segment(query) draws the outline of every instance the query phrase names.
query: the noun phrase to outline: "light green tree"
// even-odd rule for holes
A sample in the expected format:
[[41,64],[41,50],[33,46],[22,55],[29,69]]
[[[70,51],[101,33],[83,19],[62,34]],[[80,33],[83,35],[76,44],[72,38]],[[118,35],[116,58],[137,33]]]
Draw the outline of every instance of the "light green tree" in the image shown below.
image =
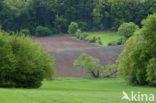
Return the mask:
[[104,67],[103,66],[99,64],[99,60],[95,58],[91,57],[93,56],[89,56],[85,53],[82,53],[76,60],[74,63],[74,66],[78,68],[80,70],[85,70],[91,74],[91,76],[96,78],[100,77],[100,73],[102,72]]
[[78,28],[78,24],[75,22],[71,22],[71,23],[68,28],[68,33],[73,35],[74,34],[77,32]]
[[140,28],[132,22],[128,22],[130,23],[125,23],[121,24],[119,28],[118,29],[118,34],[123,35],[126,39],[133,35],[136,30]]

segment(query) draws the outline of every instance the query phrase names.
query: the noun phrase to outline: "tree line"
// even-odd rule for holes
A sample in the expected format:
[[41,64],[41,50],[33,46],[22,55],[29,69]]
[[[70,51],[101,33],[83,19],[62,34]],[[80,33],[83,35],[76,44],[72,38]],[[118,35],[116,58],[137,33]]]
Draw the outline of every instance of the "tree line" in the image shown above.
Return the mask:
[[140,21],[145,18],[150,14],[151,14],[156,11],[156,1],[154,0],[0,0],[0,25],[2,25],[2,29],[6,30],[7,31],[26,31],[30,32],[30,34],[34,35],[37,27],[40,26],[48,28],[51,32],[52,33],[66,33],[68,29],[68,25],[72,22],[77,22],[79,25],[80,29],[84,31],[99,30],[106,30],[104,29],[117,30],[118,26],[124,22],[133,22],[138,25],[140,25]]

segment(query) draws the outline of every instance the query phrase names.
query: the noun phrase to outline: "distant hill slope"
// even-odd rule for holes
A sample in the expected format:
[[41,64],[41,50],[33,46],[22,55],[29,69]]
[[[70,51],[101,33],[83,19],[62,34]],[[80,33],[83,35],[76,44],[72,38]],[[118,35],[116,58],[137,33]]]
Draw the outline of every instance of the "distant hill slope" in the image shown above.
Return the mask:
[[81,53],[86,53],[96,58],[100,59],[101,62],[100,63],[105,66],[105,65],[110,64],[114,64],[119,55],[123,49],[123,46],[102,47],[86,42],[78,40],[77,40],[68,36],[53,36],[49,37],[41,37],[35,38],[32,40],[41,42],[42,45],[47,51],[50,55],[55,55],[56,61],[55,65],[56,71],[56,76],[59,77],[86,77],[90,75],[84,71],[80,71],[73,67],[73,62],[78,58]]
[[85,71],[81,71],[77,70],[74,66],[73,68],[73,63],[76,59],[81,53],[85,53],[89,54],[89,55],[94,57],[100,59],[100,64],[104,65],[104,66],[108,64],[114,64],[119,55],[123,49],[123,46],[113,46],[111,47],[96,47],[84,49],[71,49],[67,50],[55,51],[47,52],[51,55],[55,55],[56,61],[55,65],[56,69],[56,76],[59,77],[88,77],[89,75],[89,73],[86,73]]
[[38,41],[41,42],[42,46],[48,51],[55,51],[67,49],[78,49],[85,48],[96,47],[100,47],[98,46],[97,45],[82,41],[78,40],[75,39],[68,36],[51,36],[49,37],[38,37],[33,39],[34,41]]

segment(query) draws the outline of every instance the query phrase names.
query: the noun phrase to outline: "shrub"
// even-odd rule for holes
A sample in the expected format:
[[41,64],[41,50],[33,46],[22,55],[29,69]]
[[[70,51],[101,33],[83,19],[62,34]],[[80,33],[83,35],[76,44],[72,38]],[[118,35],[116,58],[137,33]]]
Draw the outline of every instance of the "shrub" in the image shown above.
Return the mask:
[[35,31],[35,35],[38,36],[48,36],[52,34],[51,30],[47,27],[39,26],[37,26]]
[[118,59],[119,67],[120,72],[122,76],[132,84],[143,85],[149,85],[155,83],[156,80],[155,73],[156,59],[155,61],[156,55],[155,49],[156,45],[156,38],[155,33],[156,35],[156,14],[152,14],[154,15],[147,16],[149,17],[143,21],[143,27],[138,31],[136,31],[134,35],[128,39],[128,40],[125,44],[124,50],[122,52]]
[[76,37],[77,39],[87,41],[88,34],[86,33],[82,33],[80,29],[78,29],[76,33]]
[[117,46],[116,41],[112,41],[108,43],[108,46],[116,46],[116,44]]
[[75,22],[71,22],[71,23],[68,28],[68,33],[72,35],[76,33],[78,29],[78,24]]
[[74,66],[81,70],[83,70],[83,69],[90,73],[92,77],[98,78],[99,76],[100,78],[100,74],[103,70],[103,66],[97,63],[99,63],[99,60],[90,56],[86,55],[88,54],[82,53],[77,59],[74,63]]
[[103,44],[100,37],[97,37],[96,43],[100,45],[104,45]]
[[94,35],[92,38],[91,36],[88,40],[89,43],[96,43],[97,39]]
[[81,34],[79,39],[82,40],[87,41],[88,34],[87,33],[83,33]]
[[54,64],[54,59],[53,57],[49,57],[45,51],[45,50],[41,48],[41,47],[38,43],[32,42],[31,38],[24,36],[25,35],[19,36],[15,35],[10,36],[6,33],[4,32],[0,32],[0,65],[1,63],[0,70],[0,87],[4,87],[29,88],[37,88],[41,86],[41,83],[44,78],[48,78],[48,79],[52,78],[52,77],[54,73],[53,62]]
[[128,38],[133,35],[136,30],[140,28],[135,24],[132,22],[128,22],[130,23],[125,23],[121,24],[119,28],[118,27],[118,32],[119,34],[125,36],[123,37]]
[[99,40],[96,42],[100,45],[104,45],[103,44],[101,40]]
[[30,33],[29,29],[21,29],[20,31],[20,35],[24,34],[25,35],[30,35]]
[[78,22],[78,24],[81,30],[83,31],[87,31],[88,30],[88,26],[86,22]]
[[80,37],[82,33],[83,32],[79,29],[78,29],[75,36],[76,36],[77,39],[80,39]]
[[147,71],[146,69],[147,75],[146,73],[147,79],[146,80],[151,83],[149,84],[151,85],[155,85],[156,87],[156,58],[151,58],[153,59],[149,60],[149,62],[147,66]]
[[126,38],[122,37],[124,38],[120,38],[120,39],[116,41],[112,41],[108,43],[108,46],[113,46],[122,45],[126,42]]
[[114,74],[118,72],[118,66],[114,64],[115,65],[106,65],[106,70],[104,70],[104,77],[110,77]]

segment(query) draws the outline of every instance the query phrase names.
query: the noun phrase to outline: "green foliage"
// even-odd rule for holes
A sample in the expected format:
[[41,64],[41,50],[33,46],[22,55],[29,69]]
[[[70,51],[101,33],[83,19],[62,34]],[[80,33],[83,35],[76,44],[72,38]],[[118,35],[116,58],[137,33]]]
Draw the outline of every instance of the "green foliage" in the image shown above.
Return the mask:
[[68,29],[68,27],[72,21],[74,21],[78,23],[81,30],[85,31],[98,30],[115,29],[116,31],[118,27],[124,22],[133,22],[138,25],[140,26],[140,21],[150,14],[151,14],[156,11],[156,1],[154,0],[0,0],[0,25],[2,25],[3,29],[7,31],[14,31],[14,32],[18,31],[18,32],[22,29],[29,29],[29,30],[32,36],[35,32],[35,28],[40,25],[51,28],[52,32],[55,33],[67,33]]
[[27,37],[23,35],[22,36],[18,36],[15,34],[14,34],[11,36],[5,32],[3,31],[4,32],[0,32],[0,65],[1,63],[0,72],[0,87],[27,88],[37,88],[41,86],[41,83],[44,78],[52,78],[52,77],[54,73],[53,62],[54,64],[54,59],[53,57],[49,57],[45,51],[39,44],[32,41],[31,38]]
[[[112,31],[104,31],[100,32],[88,32],[87,31],[88,35],[87,39],[91,38],[95,36],[96,38],[100,37],[100,41],[102,42],[102,45],[107,46],[110,42],[115,41],[119,41],[120,38],[124,38],[120,35],[117,34],[119,33]],[[97,42],[98,42],[98,41],[97,40]]]
[[55,22],[54,20],[55,30],[54,28],[53,32],[58,33],[64,32],[63,33],[67,31],[67,20],[61,16],[56,15]]
[[82,32],[79,28],[75,34],[76,38],[79,39],[80,39],[80,37],[82,33]]
[[87,41],[88,34],[86,33],[81,33],[79,39],[82,40]]
[[3,29],[7,31],[14,31],[14,32],[18,31],[18,32],[22,29],[29,29],[29,30],[32,36],[35,32],[35,28],[40,25],[51,28],[53,33],[67,33],[68,29],[68,27],[72,21],[74,21],[78,23],[81,30],[85,31],[96,30],[116,29],[124,22],[133,22],[138,25],[140,26],[140,21],[150,14],[151,14],[156,11],[156,1],[154,0],[1,0],[0,3],[0,25],[2,25]]
[[93,36],[93,37],[86,38],[88,39],[86,40],[90,43],[96,43],[100,45],[104,45],[103,44],[100,37]]
[[51,30],[47,27],[39,26],[35,28],[37,29],[36,30],[35,35],[38,36],[48,36],[52,34]]
[[101,42],[101,37],[98,37],[96,41],[96,43],[100,44],[98,45],[103,45],[102,40]]
[[108,46],[110,46],[123,45],[126,41],[127,39],[124,37],[120,38],[120,39],[116,41],[112,41],[108,43]]
[[147,66],[147,71],[146,69],[147,75],[146,73],[147,79],[146,80],[151,83],[149,84],[152,85],[156,85],[156,59],[155,58],[151,58],[153,59],[149,60],[149,62]]
[[88,39],[89,44],[90,43],[96,43],[97,39],[98,38],[94,36]]
[[89,37],[89,34],[84,32],[81,32],[81,30],[79,28],[76,33],[76,38],[80,40],[86,41],[90,43],[96,43],[100,45],[104,45],[103,44],[101,40],[101,37],[95,37],[97,36]]
[[110,77],[114,74],[118,72],[118,66],[114,64],[115,65],[106,65],[106,70],[104,70],[104,77]]
[[[143,26],[139,31],[135,32],[135,35],[129,38],[125,45],[125,48],[121,54],[118,60],[120,71],[122,76],[131,83],[134,84],[144,85],[153,83],[153,81],[155,81],[155,73],[153,70],[153,69],[155,65],[156,51],[155,53],[156,42],[153,41],[156,41],[156,35],[155,37],[156,31],[156,14],[154,14],[149,16],[148,15],[147,19],[143,20],[142,25],[143,23]],[[152,71],[154,72],[151,72]]]
[[74,35],[78,30],[78,24],[75,22],[71,22],[71,23],[68,28],[68,33]]
[[116,41],[112,41],[108,43],[108,46],[116,46],[117,45]]
[[95,4],[95,8],[93,10],[93,14],[92,12],[93,18],[93,22],[94,28],[98,29],[96,30],[101,30],[110,29],[117,30],[120,25],[125,22],[133,22],[138,25],[140,26],[141,25],[140,23],[142,19],[143,19],[150,14],[156,12],[156,1],[154,0],[97,0],[97,2]]
[[135,31],[139,29],[139,27],[132,22],[128,22],[130,23],[125,23],[121,24],[119,28],[118,27],[118,32],[119,34],[125,36],[123,37],[128,38],[133,35]]
[[29,29],[21,29],[20,32],[21,36],[22,34],[26,35],[30,35],[30,33]]
[[112,41],[108,43],[108,46],[114,46],[119,45],[123,45],[129,37],[133,35],[135,31],[139,29],[139,27],[132,22],[128,22],[130,23],[125,23],[121,24],[119,28],[118,29],[118,34],[122,36],[123,36],[123,37],[116,41]]
[[86,55],[88,54],[82,53],[76,60],[74,63],[74,66],[81,70],[85,70],[91,74],[91,76],[96,78],[100,77],[100,74],[103,70],[103,66],[97,63],[99,63],[99,60],[90,56]]

